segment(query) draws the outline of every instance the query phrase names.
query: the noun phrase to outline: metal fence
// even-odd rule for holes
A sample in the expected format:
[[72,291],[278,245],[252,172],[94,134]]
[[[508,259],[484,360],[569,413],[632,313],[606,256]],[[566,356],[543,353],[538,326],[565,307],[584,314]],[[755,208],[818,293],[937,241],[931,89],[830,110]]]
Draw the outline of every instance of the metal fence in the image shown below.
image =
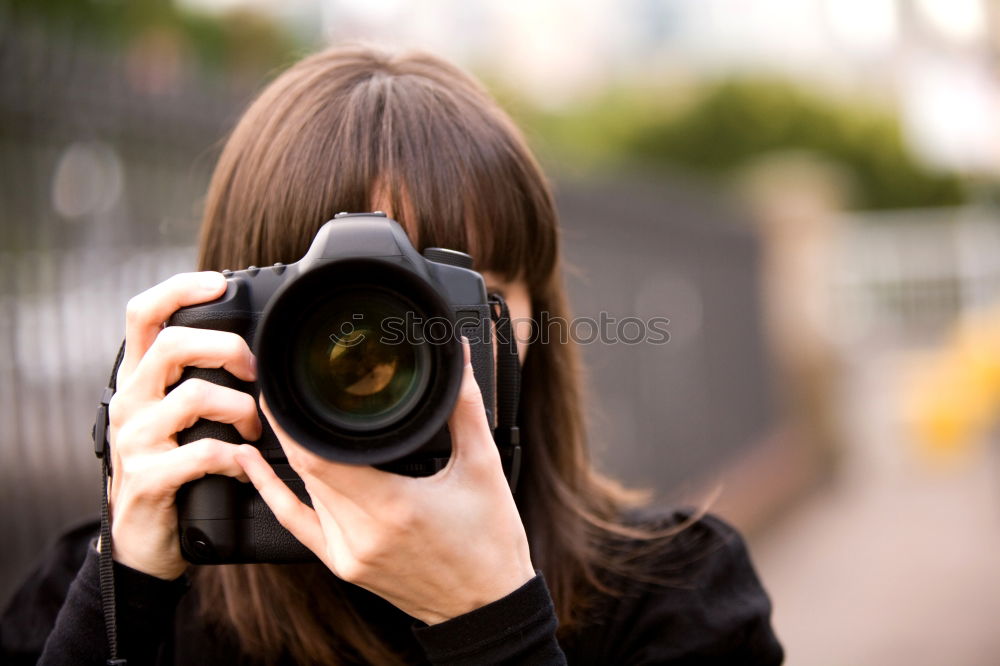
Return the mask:
[[831,286],[836,307],[838,337],[842,342],[903,348],[937,343],[961,314],[1000,302],[1000,210],[989,206],[970,206],[960,208],[912,210],[844,215],[839,221]]

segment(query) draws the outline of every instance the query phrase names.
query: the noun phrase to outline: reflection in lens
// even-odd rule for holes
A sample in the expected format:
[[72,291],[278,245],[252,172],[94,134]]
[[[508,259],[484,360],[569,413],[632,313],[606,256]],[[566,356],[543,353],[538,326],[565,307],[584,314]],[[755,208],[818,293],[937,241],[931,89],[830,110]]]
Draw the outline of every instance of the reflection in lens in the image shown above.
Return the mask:
[[338,339],[335,335],[331,337],[334,342],[329,355],[329,374],[334,377],[339,376],[347,380],[358,379],[354,383],[344,387],[344,391],[353,396],[362,397],[372,396],[384,390],[394,378],[399,358],[385,358],[374,350],[352,352],[351,349],[364,344],[375,333],[370,330],[355,330]]
[[312,315],[307,316],[293,342],[294,373],[302,395],[314,411],[340,427],[355,430],[368,430],[386,426],[404,416],[419,400],[428,382],[428,351],[408,341],[385,341],[383,323],[388,318],[403,318],[408,308],[401,300],[385,293],[353,291],[350,295],[343,295],[317,307]]

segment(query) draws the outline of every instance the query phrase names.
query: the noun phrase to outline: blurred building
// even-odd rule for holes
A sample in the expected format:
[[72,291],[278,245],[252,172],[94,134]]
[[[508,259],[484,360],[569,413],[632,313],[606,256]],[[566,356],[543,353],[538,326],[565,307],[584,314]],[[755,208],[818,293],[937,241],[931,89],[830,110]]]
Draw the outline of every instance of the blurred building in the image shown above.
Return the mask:
[[436,0],[416,3],[403,0],[295,0],[278,4],[252,0],[184,0],[184,4],[205,8],[227,9],[245,5],[271,12],[309,38],[332,42],[367,40],[423,47],[495,77],[539,104],[559,107],[626,81],[660,85],[761,70],[783,73],[808,85],[840,93],[879,98],[902,113],[912,146],[933,165],[975,172],[1000,173],[1000,127],[992,120],[1000,114],[1000,86],[995,72],[1000,40],[1000,6],[988,0],[717,0],[576,0],[479,2]]

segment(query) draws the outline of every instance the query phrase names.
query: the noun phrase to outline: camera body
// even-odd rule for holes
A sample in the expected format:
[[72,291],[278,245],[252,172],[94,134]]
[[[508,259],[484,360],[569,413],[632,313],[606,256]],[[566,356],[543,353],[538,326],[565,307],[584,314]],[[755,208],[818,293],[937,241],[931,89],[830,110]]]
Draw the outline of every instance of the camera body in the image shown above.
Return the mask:
[[[304,257],[292,264],[225,272],[228,290],[215,301],[179,309],[167,324],[234,332],[246,340],[258,361],[258,380],[248,384],[222,369],[186,368],[180,381],[196,377],[265,398],[273,417],[294,440],[316,454],[336,462],[367,465],[410,476],[428,476],[443,467],[452,452],[447,423],[457,397],[465,362],[459,336],[469,338],[473,368],[491,429],[496,429],[496,386],[490,305],[482,276],[471,269],[472,257],[452,250],[427,248],[422,255],[413,247],[401,226],[381,213],[341,214],[321,227]],[[316,557],[280,525],[254,487],[228,477],[211,475],[184,485],[177,494],[181,552],[188,561],[200,564],[309,561]],[[274,433],[261,413],[263,432],[256,445],[277,474],[302,501],[310,503],[302,481],[290,466]],[[235,443],[244,441],[233,426],[202,419],[177,435],[180,445],[208,437]]]

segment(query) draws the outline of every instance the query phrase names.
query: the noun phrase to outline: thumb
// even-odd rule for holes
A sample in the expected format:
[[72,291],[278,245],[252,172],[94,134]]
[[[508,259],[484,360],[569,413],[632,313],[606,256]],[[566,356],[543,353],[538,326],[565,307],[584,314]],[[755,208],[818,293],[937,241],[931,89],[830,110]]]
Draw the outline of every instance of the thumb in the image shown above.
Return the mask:
[[453,449],[453,464],[464,462],[486,462],[498,456],[486,414],[486,410],[480,389],[474,375],[468,338],[462,336],[464,366],[459,395],[449,423]]

